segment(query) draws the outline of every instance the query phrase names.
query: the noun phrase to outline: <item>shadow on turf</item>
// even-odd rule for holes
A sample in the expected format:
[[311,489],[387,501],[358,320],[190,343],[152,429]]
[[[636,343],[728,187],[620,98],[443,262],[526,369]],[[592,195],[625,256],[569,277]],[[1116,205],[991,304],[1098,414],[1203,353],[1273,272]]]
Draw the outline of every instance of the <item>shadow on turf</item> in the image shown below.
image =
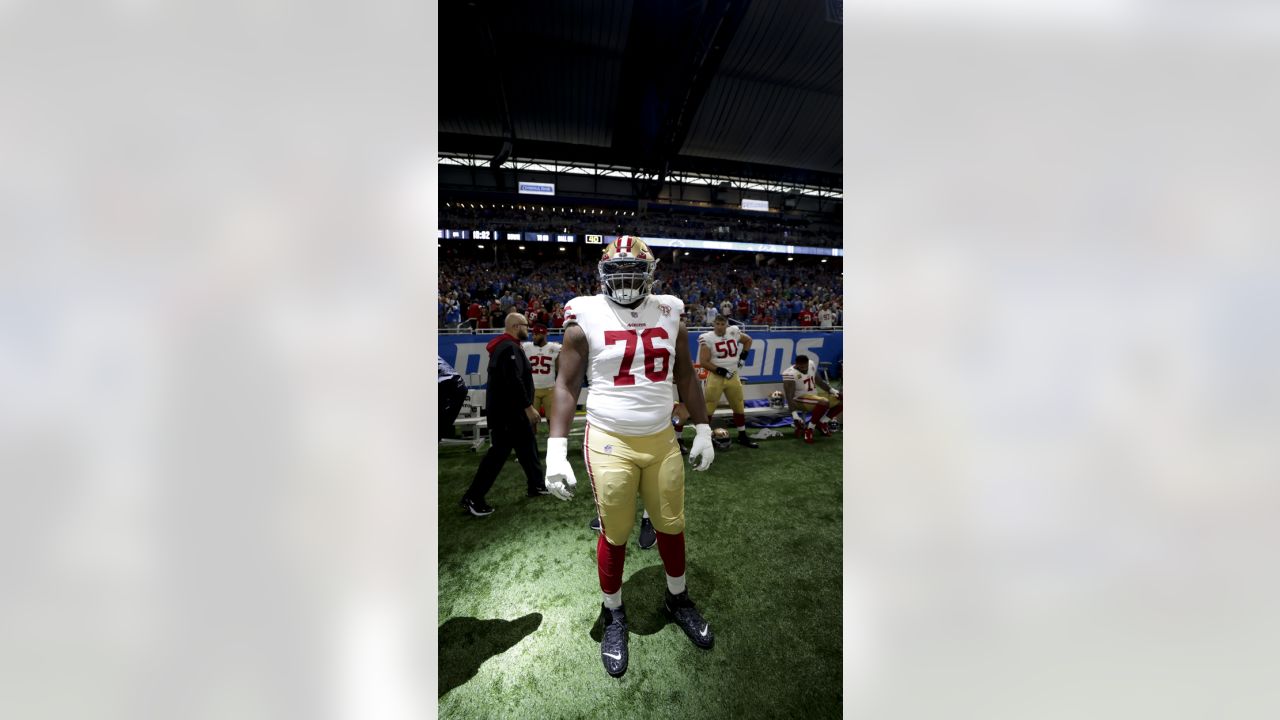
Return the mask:
[[439,629],[439,697],[443,697],[449,691],[465,683],[475,676],[483,662],[512,648],[524,638],[536,631],[544,618],[541,613],[532,613],[511,621],[498,619],[484,620],[469,617],[449,619]]
[[[630,634],[651,635],[661,631],[666,625],[673,624],[662,611],[666,587],[666,577],[662,565],[655,565],[638,570],[625,581],[622,589],[624,606],[626,610],[628,630]],[[714,607],[706,602],[713,595],[715,584],[713,576],[690,562],[687,569],[690,595],[699,608],[705,611],[709,622],[714,622]],[[597,642],[601,641],[603,634],[602,619],[598,617],[590,632],[590,637]]]

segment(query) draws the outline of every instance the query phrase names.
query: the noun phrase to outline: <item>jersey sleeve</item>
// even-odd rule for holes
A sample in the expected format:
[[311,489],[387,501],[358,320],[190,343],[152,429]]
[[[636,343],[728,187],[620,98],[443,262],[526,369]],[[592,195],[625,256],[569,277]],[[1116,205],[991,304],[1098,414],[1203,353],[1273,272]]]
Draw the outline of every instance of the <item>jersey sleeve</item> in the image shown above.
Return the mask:
[[666,296],[668,303],[672,308],[672,312],[678,317],[684,313],[685,307],[685,303],[677,297],[673,296]]
[[798,379],[798,373],[794,367],[788,367],[782,374],[784,381],[789,381],[796,382]]
[[709,348],[712,347],[713,343],[710,337],[713,334],[710,332],[705,332],[700,334],[698,338],[698,342],[700,346],[704,346]]

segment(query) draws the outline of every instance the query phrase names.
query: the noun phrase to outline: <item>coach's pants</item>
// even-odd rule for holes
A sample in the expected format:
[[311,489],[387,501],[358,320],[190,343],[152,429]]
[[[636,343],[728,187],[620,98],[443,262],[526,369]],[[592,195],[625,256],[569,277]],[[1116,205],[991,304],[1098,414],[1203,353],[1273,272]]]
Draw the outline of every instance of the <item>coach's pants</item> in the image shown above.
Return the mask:
[[544,486],[542,465],[539,460],[534,432],[523,413],[516,421],[498,425],[490,425],[490,447],[484,456],[465,496],[481,503],[514,449],[526,476],[528,490],[534,490]]
[[656,531],[668,534],[678,534],[684,531],[684,473],[683,458],[673,429],[669,426],[652,435],[635,437],[613,435],[588,424],[584,444],[584,455],[604,536],[611,545],[625,545],[635,523],[636,497],[638,491]]

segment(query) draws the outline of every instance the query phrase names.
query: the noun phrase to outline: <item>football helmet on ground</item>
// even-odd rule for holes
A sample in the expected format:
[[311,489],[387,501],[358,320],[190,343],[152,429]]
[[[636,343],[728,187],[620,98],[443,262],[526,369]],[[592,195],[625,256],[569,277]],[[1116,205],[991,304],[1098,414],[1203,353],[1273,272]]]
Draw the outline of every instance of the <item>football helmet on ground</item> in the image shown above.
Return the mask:
[[771,393],[769,397],[770,406],[774,408],[782,408],[785,403],[785,398],[784,394],[780,389]]
[[716,428],[712,434],[712,443],[717,451],[721,451],[729,449],[732,444],[732,440],[727,430],[723,428]]

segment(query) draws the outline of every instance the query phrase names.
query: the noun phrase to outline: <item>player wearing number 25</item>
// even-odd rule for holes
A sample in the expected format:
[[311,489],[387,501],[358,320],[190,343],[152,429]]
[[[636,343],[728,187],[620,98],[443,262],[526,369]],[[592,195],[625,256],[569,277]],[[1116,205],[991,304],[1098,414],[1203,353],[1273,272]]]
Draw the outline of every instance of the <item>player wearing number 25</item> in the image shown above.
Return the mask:
[[561,343],[547,342],[547,327],[541,323],[533,325],[531,330],[533,341],[523,343],[522,348],[530,362],[534,388],[533,408],[544,418],[551,415],[554,400],[553,393]]
[[691,363],[687,330],[680,319],[685,303],[674,296],[651,294],[658,259],[641,239],[623,235],[606,247],[598,267],[602,293],[572,299],[565,307],[566,330],[560,355],[546,459],[546,487],[555,496],[569,500],[577,483],[567,459],[567,437],[585,368],[590,377],[584,459],[602,529],[597,542],[598,577],[603,595],[601,659],[609,675],[622,676],[629,664],[626,614],[620,599],[626,544],[634,525],[636,494],[640,494],[657,532],[657,542],[666,576],[665,611],[698,648],[710,648],[715,637],[687,594],[685,572],[684,463],[671,422],[673,387],[690,412],[697,433],[689,455],[698,470],[707,470],[714,457],[705,401]]

